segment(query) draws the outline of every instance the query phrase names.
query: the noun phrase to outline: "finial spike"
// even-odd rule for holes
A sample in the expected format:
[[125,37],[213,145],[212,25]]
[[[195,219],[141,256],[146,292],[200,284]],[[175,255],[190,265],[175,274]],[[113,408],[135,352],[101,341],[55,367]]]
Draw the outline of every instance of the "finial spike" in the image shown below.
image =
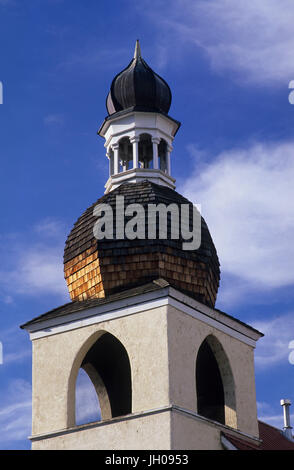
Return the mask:
[[141,51],[139,41],[137,38],[136,42],[134,55],[134,59],[136,59],[140,57],[141,57]]

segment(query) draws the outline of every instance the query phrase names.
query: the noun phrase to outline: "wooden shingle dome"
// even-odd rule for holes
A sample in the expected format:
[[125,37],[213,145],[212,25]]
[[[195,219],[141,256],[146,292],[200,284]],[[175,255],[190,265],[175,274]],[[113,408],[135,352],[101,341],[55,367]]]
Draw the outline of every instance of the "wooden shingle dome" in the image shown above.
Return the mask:
[[[102,197],[86,210],[76,222],[67,239],[64,254],[64,272],[70,295],[72,300],[83,300],[91,298],[104,297],[116,291],[125,289],[132,286],[137,286],[162,277],[173,286],[211,307],[215,304],[219,284],[220,272],[218,256],[207,226],[203,218],[201,220],[201,246],[196,250],[182,250],[182,239],[136,239],[130,240],[126,238],[97,240],[92,232],[97,219],[92,213],[96,205],[104,203],[111,205],[115,219],[116,196],[124,196],[125,206],[135,203],[140,204],[145,208],[150,204],[191,204],[188,200],[172,189],[151,182],[147,180],[142,182],[123,184],[116,189]],[[148,226],[148,220],[146,215],[146,233]]]

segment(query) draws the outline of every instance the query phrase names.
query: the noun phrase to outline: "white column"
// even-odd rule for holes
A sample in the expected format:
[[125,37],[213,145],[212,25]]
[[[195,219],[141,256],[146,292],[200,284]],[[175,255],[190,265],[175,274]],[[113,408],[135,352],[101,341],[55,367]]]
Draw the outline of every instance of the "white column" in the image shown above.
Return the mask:
[[108,158],[109,164],[109,176],[110,178],[113,172],[113,170],[112,166],[113,168],[112,156],[112,152],[111,147],[109,147],[107,148],[106,157]]
[[171,175],[171,161],[170,156],[172,149],[172,148],[169,144],[167,147],[166,159],[167,169],[167,173],[170,177]]
[[138,147],[139,137],[135,136],[131,138],[130,137],[130,141],[133,147],[133,168],[138,168]]
[[152,138],[153,150],[153,169],[157,169],[159,168],[158,153],[158,146],[160,142],[160,138],[156,137],[154,137]]
[[111,161],[110,154],[107,149],[106,157],[108,158],[109,166],[109,178],[111,175]]
[[119,173],[119,154],[118,156],[119,150],[119,144],[117,143],[113,144],[111,145],[113,146],[111,146],[114,153],[114,175]]

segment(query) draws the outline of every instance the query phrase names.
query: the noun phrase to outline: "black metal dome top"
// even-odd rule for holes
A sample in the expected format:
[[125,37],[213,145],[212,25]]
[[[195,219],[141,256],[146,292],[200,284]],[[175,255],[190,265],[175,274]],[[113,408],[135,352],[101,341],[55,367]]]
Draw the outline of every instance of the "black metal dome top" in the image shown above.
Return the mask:
[[137,39],[134,57],[127,67],[122,71],[116,75],[112,82],[110,90],[107,99],[106,106],[109,114],[111,114],[131,108],[138,111],[159,112],[168,113],[171,103],[172,95],[169,87],[165,80],[155,73],[148,65],[141,56],[139,41]]

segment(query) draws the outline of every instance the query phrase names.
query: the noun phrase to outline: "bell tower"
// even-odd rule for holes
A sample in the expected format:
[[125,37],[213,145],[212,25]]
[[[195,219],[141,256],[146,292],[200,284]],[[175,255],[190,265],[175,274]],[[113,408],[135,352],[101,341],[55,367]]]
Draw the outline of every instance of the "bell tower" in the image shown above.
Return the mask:
[[134,56],[128,66],[113,79],[106,103],[109,114],[98,131],[99,135],[105,138],[106,155],[109,161],[109,178],[106,184],[106,193],[118,187],[121,183],[142,181],[145,179],[175,189],[175,181],[171,175],[171,160],[172,142],[181,123],[168,116],[172,97],[170,89],[166,81],[153,71],[141,56],[139,41],[137,39]]
[[[109,167],[109,176],[104,194],[79,217],[66,240],[64,255],[64,273],[71,299],[68,304],[58,307],[27,322],[21,327],[29,332],[33,347],[33,419],[31,440],[33,449],[143,449],[222,450],[224,434],[257,446],[260,442],[257,419],[254,368],[254,347],[262,334],[250,326],[215,308],[220,275],[219,259],[205,220],[200,217],[201,242],[196,249],[184,250],[182,233],[176,238],[172,228],[172,211],[185,205],[193,209],[193,204],[175,191],[175,181],[171,174],[172,143],[180,124],[168,115],[171,102],[171,92],[166,82],[149,67],[142,57],[137,40],[134,57],[129,65],[113,79],[107,101],[108,115],[97,133],[104,138]],[[101,410],[101,420],[76,425],[76,381],[80,368],[88,375],[97,393]],[[115,221],[119,215],[125,223],[130,220],[130,207],[141,207],[145,215],[136,223],[145,229],[131,238],[115,229],[111,235],[100,240],[94,235],[98,207],[109,210]],[[162,212],[152,222],[147,213],[150,205],[156,210],[165,206],[166,237],[158,237]],[[156,236],[148,237],[150,227]],[[123,205],[117,206],[118,197]],[[188,226],[194,219],[188,218]]]

